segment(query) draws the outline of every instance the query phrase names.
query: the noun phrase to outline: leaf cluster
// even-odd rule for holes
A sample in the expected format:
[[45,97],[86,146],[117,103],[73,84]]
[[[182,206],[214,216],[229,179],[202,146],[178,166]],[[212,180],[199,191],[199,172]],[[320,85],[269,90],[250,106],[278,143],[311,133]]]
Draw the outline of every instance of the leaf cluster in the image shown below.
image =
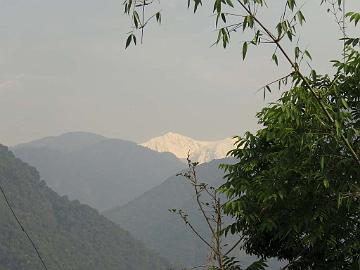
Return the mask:
[[279,101],[263,109],[258,115],[259,121],[264,127],[255,134],[248,133],[242,138],[238,138],[237,148],[231,151],[231,155],[239,160],[236,165],[224,165],[227,181],[221,189],[230,199],[224,206],[224,211],[238,220],[230,226],[231,233],[240,233],[244,235],[244,247],[248,253],[265,258],[275,257],[289,261],[288,269],[359,269],[360,251],[360,201],[359,192],[360,168],[347,149],[340,137],[342,133],[352,145],[356,152],[360,153],[360,57],[358,51],[351,51],[347,63],[335,62],[338,71],[334,78],[318,75],[314,72],[307,80],[335,120],[337,128],[333,129],[312,94],[305,90],[300,81],[293,89],[284,93]]

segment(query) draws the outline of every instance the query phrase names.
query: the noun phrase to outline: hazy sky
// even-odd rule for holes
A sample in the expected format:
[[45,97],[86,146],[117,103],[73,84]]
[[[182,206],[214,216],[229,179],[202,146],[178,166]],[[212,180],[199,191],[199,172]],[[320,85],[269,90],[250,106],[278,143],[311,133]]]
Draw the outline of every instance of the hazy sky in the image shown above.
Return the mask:
[[[269,46],[259,50],[249,49],[249,61],[241,61],[241,36],[225,51],[219,47],[209,47],[217,35],[213,30],[213,20],[210,9],[204,9],[196,16],[186,9],[186,0],[163,0],[163,24],[159,27],[152,27],[146,32],[144,45],[124,50],[125,33],[129,30],[128,18],[123,15],[122,0],[0,0],[0,143],[11,145],[46,136],[72,131],[89,131],[112,137],[127,139],[140,142],[168,131],[177,132],[200,139],[217,139],[239,134],[257,128],[255,113],[271,99],[264,101],[261,93],[256,93],[256,89],[289,70],[285,68],[276,69],[270,60],[271,50]],[[339,35],[332,18],[326,14],[325,8],[319,8],[313,3],[321,1],[308,0],[305,7],[308,14],[308,24],[302,35],[302,43],[310,48],[314,57],[314,66],[324,72],[332,70],[327,60],[336,58],[341,44],[337,39]],[[267,21],[273,21],[277,9],[270,9],[268,14],[259,14]],[[347,5],[358,10],[360,5],[358,0],[349,0]]]

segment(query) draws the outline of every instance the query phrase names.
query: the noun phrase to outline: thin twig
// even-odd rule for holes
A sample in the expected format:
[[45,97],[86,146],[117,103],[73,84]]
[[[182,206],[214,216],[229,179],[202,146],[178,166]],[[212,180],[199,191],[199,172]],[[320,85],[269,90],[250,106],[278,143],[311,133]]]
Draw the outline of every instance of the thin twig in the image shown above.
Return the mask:
[[223,255],[226,256],[232,252],[242,241],[244,239],[245,235],[243,235],[229,250]]
[[187,159],[189,168],[193,176],[193,180],[195,184],[194,187],[194,188],[196,195],[196,200],[201,212],[205,219],[210,230],[211,230],[213,236],[215,233],[214,229],[212,226],[209,218],[206,214],[203,208],[202,204],[200,200],[200,194],[197,185],[197,177],[195,168],[192,164],[191,160],[190,159],[190,151],[189,151]]
[[199,238],[201,240],[211,249],[216,253],[217,253],[217,252],[209,242],[201,235],[187,219],[184,215],[184,214],[180,209],[179,212],[178,212],[181,218],[182,218],[186,225],[190,226],[189,227]]

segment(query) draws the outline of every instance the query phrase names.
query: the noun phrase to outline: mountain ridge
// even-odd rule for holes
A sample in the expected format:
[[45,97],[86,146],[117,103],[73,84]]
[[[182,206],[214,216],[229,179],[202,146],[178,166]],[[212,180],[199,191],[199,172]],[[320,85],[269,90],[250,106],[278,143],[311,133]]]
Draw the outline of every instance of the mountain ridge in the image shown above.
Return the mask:
[[[168,177],[184,168],[184,163],[171,153],[160,153],[132,142],[118,139],[109,139],[104,137],[86,133],[68,133],[45,140],[32,142],[11,148],[16,156],[38,169],[48,185],[61,195],[68,195],[70,199],[78,199],[82,202],[101,210],[109,209],[123,204],[135,198],[163,181]],[[81,146],[76,145],[73,147],[74,143],[81,141]],[[81,137],[86,137],[83,142]]]
[[11,149],[14,149],[28,147],[32,147],[37,148],[44,147],[66,153],[78,150],[89,145],[108,139],[107,137],[97,134],[89,132],[78,131],[74,132],[69,132],[61,134],[57,136],[49,136],[16,145],[11,147]]

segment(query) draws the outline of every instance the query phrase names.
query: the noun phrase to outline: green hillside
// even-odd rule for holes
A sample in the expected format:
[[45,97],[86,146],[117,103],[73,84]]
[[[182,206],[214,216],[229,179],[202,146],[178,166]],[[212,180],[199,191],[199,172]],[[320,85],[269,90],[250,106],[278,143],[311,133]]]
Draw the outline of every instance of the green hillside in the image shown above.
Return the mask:
[[[49,269],[80,270],[112,270],[131,269],[135,270],[152,269],[168,269],[170,265],[148,250],[139,242],[134,239],[130,234],[102,216],[94,209],[75,201],[70,201],[65,197],[61,197],[56,193],[46,186],[45,182],[40,180],[37,170],[18,159],[5,147],[0,145],[0,183],[4,189],[12,206],[39,249]],[[0,196],[0,270],[38,270],[42,269],[39,261],[24,234],[18,226],[5,203],[3,196]]]

